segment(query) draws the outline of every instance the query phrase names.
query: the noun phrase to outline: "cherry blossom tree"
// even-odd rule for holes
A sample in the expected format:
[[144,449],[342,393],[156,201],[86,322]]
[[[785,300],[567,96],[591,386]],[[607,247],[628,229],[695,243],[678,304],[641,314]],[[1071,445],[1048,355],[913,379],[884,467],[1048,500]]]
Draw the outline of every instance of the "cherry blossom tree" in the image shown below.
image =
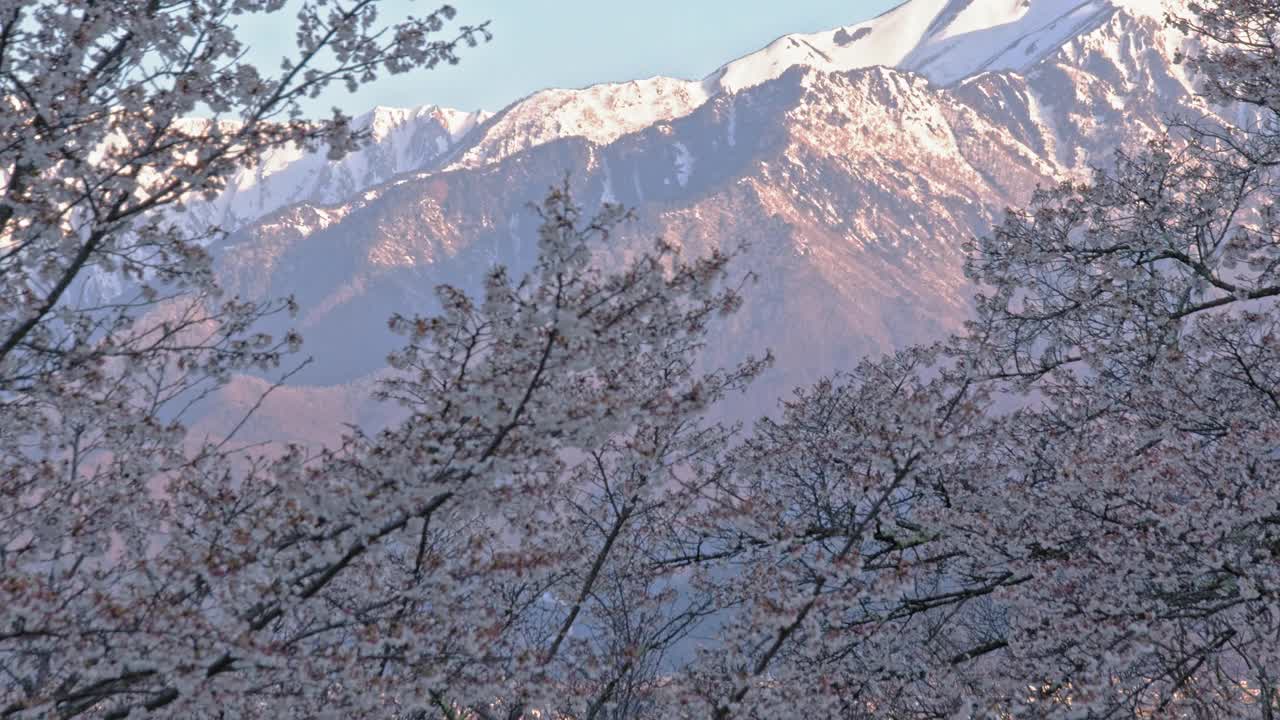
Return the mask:
[[1276,219],[1280,59],[1275,50],[1277,7],[1273,2],[1219,2],[1190,7],[1191,15],[1172,24],[1209,41],[1187,63],[1200,74],[1204,95],[1212,102],[1245,107],[1245,123],[1174,122],[1167,139],[1137,154],[1122,154],[1113,169],[1097,173],[1091,183],[1047,191],[976,246],[970,269],[974,280],[992,289],[980,298],[971,356],[1004,389],[1037,398],[1007,424],[1000,522],[990,516],[992,563],[1001,561],[1033,578],[1004,595],[1010,610],[1009,648],[986,671],[1036,688],[1032,697],[1007,697],[1014,707],[1104,715],[1117,713],[1207,717],[1273,717],[1279,710],[1280,643],[1279,574],[1280,473],[1276,465],[1278,362],[1275,340],[1280,280],[1275,273],[1280,226]]
[[912,351],[800,393],[781,424],[762,423],[734,475],[752,501],[722,532],[719,553],[759,559],[744,565],[739,615],[702,671],[709,715],[716,717],[1132,717],[1270,718],[1280,714],[1280,442],[1280,393],[1277,162],[1280,151],[1280,6],[1269,0],[1223,0],[1193,5],[1170,22],[1200,42],[1185,60],[1219,116],[1172,120],[1166,138],[1121,154],[1089,181],[1047,189],[970,248],[969,276],[980,289],[975,320],[940,352]]
[[761,420],[736,458],[710,533],[689,560],[723,565],[709,577],[736,610],[698,671],[707,715],[718,718],[788,716],[794,712],[826,717],[951,714],[953,693],[927,684],[929,668],[945,667],[984,652],[991,639],[983,617],[957,619],[960,610],[1021,579],[1004,568],[977,567],[970,560],[967,536],[953,531],[964,480],[975,464],[969,450],[988,402],[980,390],[930,371],[941,363],[940,348],[915,348],[876,360],[796,394],[780,420]]
[[484,27],[444,30],[455,11],[448,7],[392,25],[378,19],[374,0],[303,3],[299,9],[295,52],[272,74],[247,63],[234,24],[242,16],[280,11],[283,0],[5,0],[0,3],[0,370],[0,601],[5,607],[0,630],[0,715],[80,715],[158,671],[135,668],[119,633],[157,628],[144,605],[183,605],[176,577],[154,573],[155,543],[187,499],[176,492],[179,484],[202,475],[207,501],[229,491],[226,441],[193,449],[181,419],[233,371],[274,368],[298,342],[297,335],[273,338],[252,330],[256,319],[291,309],[290,302],[222,297],[203,246],[219,231],[182,223],[183,207],[219,192],[229,176],[275,146],[298,144],[339,156],[363,139],[341,112],[322,122],[303,120],[299,103],[338,81],[353,89],[379,75],[456,61],[459,46],[487,37]]
[[[724,464],[721,457],[733,430],[700,420],[708,406],[752,379],[768,360],[750,360],[732,371],[698,372],[695,360],[710,323],[739,306],[737,286],[726,284],[729,254],[683,262],[661,241],[617,272],[602,271],[590,250],[626,215],[617,207],[586,221],[563,189],[544,203],[539,262],[531,274],[514,280],[500,267],[489,274],[482,299],[442,286],[438,316],[392,318],[391,327],[410,341],[391,361],[403,372],[381,391],[412,411],[408,420],[373,436],[358,435],[315,458],[294,447],[282,457],[230,464],[207,451],[162,470],[163,487],[148,494],[145,480],[109,498],[120,506],[96,557],[83,548],[81,527],[27,528],[6,551],[6,600],[13,619],[3,638],[9,697],[5,716],[80,715],[122,717],[142,710],[180,716],[342,715],[400,717],[518,717],[527,710],[586,717],[623,717],[651,704],[665,654],[702,620],[720,609],[714,598],[681,591],[678,567],[653,561],[651,556],[697,532],[687,519]],[[66,493],[105,493],[96,483],[116,478],[98,471],[87,477],[51,477],[48,486]],[[32,518],[57,512],[32,490],[24,509]]]
[[1271,718],[1280,712],[1280,370],[1277,353],[1280,241],[1275,189],[1280,145],[1280,5],[1274,0],[1214,0],[1170,22],[1204,41],[1187,59],[1207,98],[1243,122],[1174,121],[1162,141],[1124,154],[1089,181],[1050,188],[973,245],[967,273],[982,290],[967,332],[935,347],[906,349],[804,390],[748,432],[709,420],[707,410],[761,373],[768,357],[723,370],[702,368],[697,355],[717,319],[741,304],[730,251],[687,260],[662,240],[611,268],[595,252],[627,217],[620,207],[587,218],[562,186],[542,203],[538,261],[526,275],[493,267],[478,297],[441,286],[438,313],[392,317],[389,329],[406,337],[379,395],[406,408],[405,421],[317,452],[293,446],[261,458],[185,437],[183,414],[237,370],[277,368],[298,338],[256,334],[254,322],[291,304],[221,297],[204,251],[180,211],[270,148],[291,142],[340,154],[361,141],[344,116],[304,122],[297,103],[328,85],[450,61],[485,29],[464,27],[440,40],[450,9],[388,27],[378,21],[373,0],[306,4],[298,18],[298,56],[270,78],[243,62],[232,24],[236,14],[279,10],[274,0],[0,1],[0,182],[0,717],[376,717],[399,718],[1154,717]]
[[[523,717],[527,711],[566,717],[634,717],[649,704],[666,652],[719,607],[713,599],[681,591],[677,568],[654,562],[655,555],[696,531],[689,521],[716,474],[732,430],[702,420],[708,406],[752,379],[769,360],[749,360],[731,371],[698,372],[695,361],[711,322],[741,303],[726,269],[732,255],[716,253],[686,263],[664,242],[612,272],[602,269],[591,251],[625,214],[613,206],[588,221],[563,188],[544,201],[538,263],[530,275],[515,281],[500,266],[488,275],[482,299],[440,287],[441,315],[392,319],[410,343],[391,359],[405,373],[382,390],[413,412],[405,422],[371,437],[356,435],[346,447],[291,475],[278,466],[261,496],[264,507],[245,547],[218,548],[231,561],[252,552],[255,561],[219,601],[263,631],[235,662],[262,695],[286,700],[290,708],[334,709],[359,715],[424,712],[449,717]],[[280,669],[266,674],[255,663]]]
[[302,119],[298,103],[337,81],[353,87],[387,73],[455,61],[457,46],[486,36],[483,26],[440,38],[451,8],[392,26],[379,22],[373,0],[304,3],[298,18],[298,54],[270,78],[242,60],[235,16],[280,10],[282,1],[7,2],[0,6],[0,73],[10,111],[0,121],[0,251],[0,492],[4,497],[0,544],[0,717],[257,716],[516,717],[532,711],[586,717],[631,717],[659,708],[673,650],[700,623],[724,609],[717,597],[693,587],[664,549],[690,545],[734,430],[701,420],[706,408],[755,377],[768,358],[725,371],[699,371],[696,358],[710,323],[739,306],[724,253],[686,262],[661,241],[612,273],[599,268],[592,251],[626,215],[618,207],[586,220],[563,188],[544,203],[539,264],[523,278],[495,268],[480,299],[440,287],[440,314],[391,320],[409,344],[391,360],[402,373],[381,391],[411,412],[403,424],[316,454],[298,447],[260,458],[185,436],[182,418],[236,371],[276,369],[300,338],[256,333],[255,322],[292,304],[223,297],[203,248],[220,230],[183,223],[185,204],[209,198],[266,150],[290,143],[340,156],[363,139],[340,112],[322,123]]

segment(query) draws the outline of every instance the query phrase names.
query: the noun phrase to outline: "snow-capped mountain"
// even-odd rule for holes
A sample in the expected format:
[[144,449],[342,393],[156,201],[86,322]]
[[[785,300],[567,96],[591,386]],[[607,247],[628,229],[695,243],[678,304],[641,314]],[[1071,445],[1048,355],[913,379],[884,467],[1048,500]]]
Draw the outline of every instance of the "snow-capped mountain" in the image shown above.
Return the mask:
[[295,147],[278,148],[266,154],[257,166],[240,171],[230,181],[226,190],[214,202],[191,202],[188,211],[193,222],[201,226],[217,225],[228,231],[233,231],[269,213],[300,202],[331,204],[349,199],[362,190],[384,182],[399,174],[436,168],[466,135],[492,114],[481,111],[467,112],[430,105],[411,109],[379,107],[353,118],[353,128],[370,131],[371,143],[337,161],[329,161],[323,153],[310,153]]
[[711,76],[722,90],[732,92],[773,79],[791,66],[799,64],[832,73],[879,65],[916,72],[943,86],[985,71],[1025,71],[1072,39],[1103,25],[1117,10],[1158,19],[1163,13],[1162,0],[912,0],[869,21],[824,32],[783,36],[762,50],[730,63]]
[[496,113],[466,112],[430,105],[410,109],[378,107],[354,119],[357,127],[372,128],[373,144],[336,162],[295,149],[281,149],[267,155],[259,166],[239,173],[215,203],[195,203],[193,220],[233,230],[275,210],[298,202],[337,203],[398,174],[477,167],[559,138],[580,137],[601,145],[653,125],[686,116],[709,101],[772,81],[796,64],[824,72],[844,72],[879,65],[922,74],[937,86],[951,85],[987,71],[1025,72],[1072,41],[1104,25],[1117,12],[1159,21],[1168,0],[911,0],[869,21],[818,33],[784,35],[760,50],[726,64],[699,81],[659,77],[573,89],[547,89],[532,94]]
[[986,71],[1024,72],[1059,50],[1065,44],[1106,24],[1117,12],[1158,21],[1163,19],[1165,0],[911,0],[869,21],[818,33],[784,35],[762,49],[724,65],[700,81],[658,77],[624,83],[607,83],[580,90],[543,90],[511,105],[464,142],[465,147],[448,167],[474,167],[558,138],[576,136],[601,144],[657,123],[684,116],[714,97],[731,94],[774,80],[796,64],[825,72],[844,72],[878,65],[922,74],[937,85],[951,85]]
[[[312,199],[264,215],[216,249],[227,288],[250,295],[295,294],[303,309],[298,325],[317,364],[307,370],[307,382],[339,385],[377,371],[396,342],[384,329],[392,311],[431,311],[435,283],[472,286],[495,261],[521,270],[534,259],[536,219],[525,207],[570,172],[577,198],[590,207],[617,201],[638,211],[628,236],[638,242],[659,234],[694,251],[745,241],[751,248],[741,265],[759,276],[741,312],[707,354],[714,365],[772,347],[779,363],[746,404],[756,413],[793,387],[848,365],[861,355],[937,338],[967,317],[969,290],[961,271],[964,242],[992,227],[1005,207],[1024,204],[1036,185],[1068,178],[1159,131],[1168,113],[1208,114],[1173,57],[1183,37],[1163,29],[1156,0],[913,0],[869,22],[816,34],[786,36],[758,52],[730,63],[701,81],[651,80],[536,93],[460,132],[443,154],[395,154],[415,141],[362,151],[412,159],[383,167],[412,169],[380,184],[320,182],[305,186]],[[291,410],[267,403],[260,432],[274,437]],[[352,421],[365,412],[356,400],[336,401],[326,395]],[[626,255],[624,242],[604,252]]]
[[704,104],[711,96],[704,83],[663,77],[625,82],[602,84],[579,90],[550,89],[537,92],[497,113],[475,133],[471,134],[449,168],[473,167],[497,161],[534,146],[566,137],[581,137],[598,144],[607,144],[628,133],[635,132],[659,122],[685,116]]

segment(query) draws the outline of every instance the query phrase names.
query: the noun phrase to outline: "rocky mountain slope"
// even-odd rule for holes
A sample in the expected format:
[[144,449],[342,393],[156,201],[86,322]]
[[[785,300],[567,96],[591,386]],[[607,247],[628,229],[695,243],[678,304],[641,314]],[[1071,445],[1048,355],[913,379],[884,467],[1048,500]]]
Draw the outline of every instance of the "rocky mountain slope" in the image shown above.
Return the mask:
[[[745,242],[750,249],[741,267],[758,275],[745,308],[707,354],[713,364],[772,347],[778,366],[737,410],[766,411],[789,388],[848,365],[857,357],[939,337],[966,317],[969,290],[961,272],[964,242],[990,228],[1005,207],[1024,203],[1036,186],[1080,173],[1157,132],[1169,113],[1206,114],[1173,56],[1183,38],[1164,29],[1154,0],[912,0],[877,19],[825,33],[785,36],[759,52],[728,64],[700,82],[663,79],[537,93],[489,117],[473,114],[422,126],[420,110],[360,156],[394,159],[378,164],[355,155],[340,169],[313,158],[294,158],[279,171],[307,177],[290,195],[253,189],[274,186],[272,174],[241,187],[223,205],[245,225],[216,251],[229,289],[256,296],[294,293],[304,309],[298,323],[316,363],[302,374],[306,383],[340,386],[377,371],[396,341],[384,329],[391,312],[432,309],[431,288],[442,281],[472,287],[492,262],[527,268],[534,252],[536,219],[525,205],[568,174],[580,200],[591,206],[614,201],[637,209],[630,243],[661,234],[693,251]],[[625,256],[627,240],[604,251]]]

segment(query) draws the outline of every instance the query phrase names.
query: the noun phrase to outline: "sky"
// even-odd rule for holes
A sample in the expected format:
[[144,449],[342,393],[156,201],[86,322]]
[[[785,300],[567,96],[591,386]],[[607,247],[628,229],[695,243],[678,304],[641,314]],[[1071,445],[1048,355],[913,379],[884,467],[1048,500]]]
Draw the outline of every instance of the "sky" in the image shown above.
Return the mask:
[[[382,78],[353,95],[336,85],[307,110],[320,115],[335,105],[354,115],[378,105],[405,107],[433,104],[465,110],[496,110],[534,91],[550,87],[569,88],[662,75],[692,79],[701,78],[727,62],[762,47],[783,34],[829,29],[866,20],[898,4],[902,0],[449,0],[459,12],[454,24],[475,24],[489,20],[493,42],[463,52],[461,64]],[[266,69],[275,69],[292,42],[293,13],[283,12],[241,21],[243,36],[251,47],[251,56]],[[383,0],[380,13],[383,18],[425,14],[442,0]]]

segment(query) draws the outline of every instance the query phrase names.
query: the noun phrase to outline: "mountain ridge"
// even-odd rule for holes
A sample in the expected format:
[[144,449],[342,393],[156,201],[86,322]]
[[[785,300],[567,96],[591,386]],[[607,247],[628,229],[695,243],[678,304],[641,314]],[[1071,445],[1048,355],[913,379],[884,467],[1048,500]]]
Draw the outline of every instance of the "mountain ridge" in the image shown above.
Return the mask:
[[[732,94],[774,79],[796,64],[834,73],[878,65],[921,74],[940,85],[955,85],[991,69],[1023,72],[1084,32],[1100,26],[1117,11],[1154,18],[1162,12],[1165,0],[994,0],[988,4],[966,0],[910,0],[867,21],[815,33],[787,33],[762,48],[724,64],[698,81],[658,76],[615,83],[601,83],[578,89],[549,88],[532,93],[495,112],[467,112],[431,105],[406,108],[376,107],[355,119],[356,127],[387,126],[380,134],[376,129],[370,145],[335,163],[287,148],[270,153],[257,168],[239,172],[221,198],[212,203],[193,203],[193,221],[232,230],[291,203],[305,201],[336,202],[401,174],[476,167],[561,137],[579,136],[601,145],[660,122],[685,116],[720,94]],[[1014,62],[1002,52],[978,61],[973,49],[991,44],[968,36],[983,31],[994,32],[1016,47],[1025,42],[1036,45],[1036,52]],[[1065,22],[1083,12],[1088,21],[1072,26]],[[867,46],[871,37],[889,37],[890,42]],[[410,145],[417,152],[408,152],[396,145]]]
[[601,142],[572,134],[543,139],[475,164],[456,162],[501,121],[501,113],[476,126],[431,170],[406,172],[338,204],[307,203],[291,206],[244,227],[215,250],[228,291],[256,295],[296,294],[304,310],[299,329],[318,362],[299,377],[318,385],[341,385],[380,371],[384,354],[396,344],[383,325],[392,311],[431,311],[433,286],[445,282],[472,289],[487,268],[499,262],[518,272],[530,265],[536,246],[536,219],[524,206],[571,172],[574,194],[590,209],[609,201],[635,208],[637,219],[618,243],[601,249],[602,262],[634,252],[637,242],[659,235],[693,253],[740,241],[751,247],[741,266],[758,271],[743,311],[705,353],[710,366],[773,347],[778,367],[734,411],[739,417],[769,411],[779,395],[849,364],[861,356],[938,338],[967,319],[969,286],[960,270],[965,242],[993,226],[1004,208],[1025,203],[1036,185],[1061,181],[1160,131],[1165,111],[1209,112],[1193,95],[1191,82],[1171,60],[1179,41],[1144,13],[1112,12],[1085,33],[1072,37],[1025,72],[987,71],[944,86],[920,73],[875,66],[834,73],[802,65],[750,88],[709,98],[691,110]]

